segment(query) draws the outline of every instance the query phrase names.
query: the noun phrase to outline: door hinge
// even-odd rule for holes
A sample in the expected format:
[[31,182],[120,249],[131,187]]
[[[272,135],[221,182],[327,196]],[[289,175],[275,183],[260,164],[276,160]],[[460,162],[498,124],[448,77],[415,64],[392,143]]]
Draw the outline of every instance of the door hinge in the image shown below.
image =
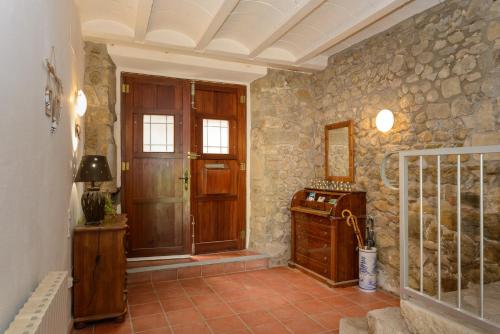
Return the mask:
[[247,96],[244,95],[240,96],[240,102],[241,104],[245,104],[246,102],[246,97]]
[[246,164],[245,162],[241,162],[240,165],[240,171],[246,171]]
[[122,84],[122,93],[128,94],[130,90],[130,88],[129,84]]
[[246,232],[245,230],[241,230],[240,233],[240,238],[244,240],[245,238],[246,240]]
[[129,167],[129,162],[122,162],[121,165],[121,170],[124,171],[129,171],[130,165]]
[[197,109],[195,105],[195,94],[196,90],[195,85],[195,81],[193,80],[191,80],[191,107],[194,111],[195,110]]

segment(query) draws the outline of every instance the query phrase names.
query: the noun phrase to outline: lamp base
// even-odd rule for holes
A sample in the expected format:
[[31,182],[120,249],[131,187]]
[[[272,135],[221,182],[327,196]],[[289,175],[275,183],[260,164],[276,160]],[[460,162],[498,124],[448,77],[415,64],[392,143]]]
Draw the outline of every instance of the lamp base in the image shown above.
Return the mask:
[[88,188],[83,194],[81,199],[82,209],[84,213],[86,220],[86,225],[99,225],[104,218],[105,214],[105,195],[97,188]]
[[102,224],[104,222],[102,221],[97,221],[93,222],[85,221],[84,225],[87,226],[98,226]]

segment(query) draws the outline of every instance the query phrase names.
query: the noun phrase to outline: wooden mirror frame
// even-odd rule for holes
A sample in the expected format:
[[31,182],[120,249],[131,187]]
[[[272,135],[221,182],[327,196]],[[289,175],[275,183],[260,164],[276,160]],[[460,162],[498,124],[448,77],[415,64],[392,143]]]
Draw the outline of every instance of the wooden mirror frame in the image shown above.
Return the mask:
[[[349,182],[354,182],[354,146],[353,125],[353,121],[351,120],[330,124],[325,126],[325,179],[332,181]],[[343,128],[348,127],[349,160],[349,174],[346,176],[337,176],[329,175],[328,158],[329,140],[328,131],[334,129]]]

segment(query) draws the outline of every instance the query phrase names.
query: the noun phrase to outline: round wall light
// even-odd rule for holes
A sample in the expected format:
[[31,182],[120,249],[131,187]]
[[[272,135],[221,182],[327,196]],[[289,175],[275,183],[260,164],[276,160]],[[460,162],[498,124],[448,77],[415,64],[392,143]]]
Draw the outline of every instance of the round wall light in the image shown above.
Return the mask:
[[86,111],[87,107],[87,99],[83,91],[79,89],[76,95],[75,107],[75,111],[76,113],[79,117],[83,117]]
[[379,131],[383,132],[387,132],[393,127],[394,123],[394,118],[393,114],[390,110],[386,109],[382,109],[384,110],[379,111],[376,117],[376,126]]

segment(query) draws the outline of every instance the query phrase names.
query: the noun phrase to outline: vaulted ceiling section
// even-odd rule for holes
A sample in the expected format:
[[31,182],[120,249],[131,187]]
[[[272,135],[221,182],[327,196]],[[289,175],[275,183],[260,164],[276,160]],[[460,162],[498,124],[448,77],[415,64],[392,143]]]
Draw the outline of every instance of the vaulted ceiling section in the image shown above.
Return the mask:
[[257,65],[304,70],[318,70],[326,67],[328,56],[385,29],[444,0],[77,0],[81,17],[83,33],[86,39],[118,44],[125,47],[140,47],[158,51]]

